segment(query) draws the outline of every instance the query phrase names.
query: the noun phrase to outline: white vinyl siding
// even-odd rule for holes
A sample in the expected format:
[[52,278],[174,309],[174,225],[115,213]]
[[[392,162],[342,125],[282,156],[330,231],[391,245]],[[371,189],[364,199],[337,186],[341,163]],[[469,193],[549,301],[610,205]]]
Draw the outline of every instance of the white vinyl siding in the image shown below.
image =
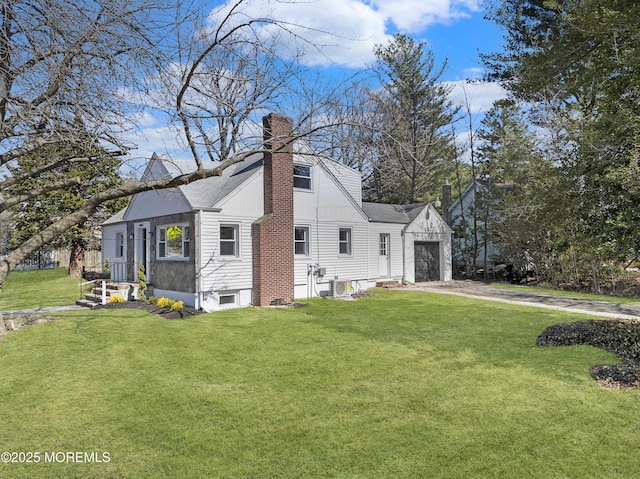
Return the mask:
[[[102,234],[101,245],[102,255],[102,262],[108,259],[110,263],[118,262],[122,262],[126,260],[126,225],[119,223],[121,224],[103,225],[102,228]],[[122,241],[122,256],[117,256],[120,252],[119,242]],[[121,235],[121,239],[117,236]]]
[[[201,212],[201,245],[202,249],[201,256],[202,270],[201,274],[202,280],[202,291],[212,291],[218,293],[222,291],[234,291],[252,289],[252,252],[251,225],[257,218],[235,217],[229,217],[213,212]],[[240,257],[220,255],[220,225],[233,225],[238,227],[237,247]]]
[[315,224],[311,232],[311,255],[307,257],[296,257],[294,262],[295,280],[296,285],[304,285],[307,280],[309,263],[326,269],[326,274],[323,282],[336,277],[354,280],[364,280],[368,278],[368,265],[370,254],[368,240],[368,224],[363,222],[354,224],[351,228],[351,235],[352,255],[339,255],[338,232],[339,225],[331,221],[323,221]]
[[402,224],[384,223],[370,223],[369,246],[372,252],[369,258],[369,278],[375,278],[379,277],[379,255],[373,253],[379,253],[380,243],[380,234],[390,234],[390,239],[388,249],[388,253],[390,260],[390,265],[389,277],[400,280],[402,279],[404,271],[403,270],[403,248],[402,229],[406,226]]
[[358,205],[362,205],[362,196],[361,177],[359,172],[351,168],[331,160],[325,162],[325,165],[328,169],[342,185],[352,197]]

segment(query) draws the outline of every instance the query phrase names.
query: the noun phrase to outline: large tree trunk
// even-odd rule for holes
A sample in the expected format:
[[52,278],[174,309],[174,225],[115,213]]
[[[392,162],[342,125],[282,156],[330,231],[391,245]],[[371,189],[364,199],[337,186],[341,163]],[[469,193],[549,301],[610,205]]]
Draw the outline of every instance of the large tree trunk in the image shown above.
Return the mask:
[[69,277],[76,278],[80,278],[82,274],[85,263],[85,249],[84,242],[80,239],[74,239],[71,248],[69,264]]

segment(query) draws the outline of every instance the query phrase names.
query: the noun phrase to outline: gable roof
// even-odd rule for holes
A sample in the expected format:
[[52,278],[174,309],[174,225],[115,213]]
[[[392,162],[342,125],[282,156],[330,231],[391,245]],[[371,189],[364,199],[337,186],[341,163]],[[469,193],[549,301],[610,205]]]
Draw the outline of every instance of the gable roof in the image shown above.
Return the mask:
[[[262,153],[257,153],[225,169],[220,176],[211,177],[193,182],[176,188],[178,194],[182,196],[193,210],[214,208],[256,173],[260,172],[264,163],[264,157]],[[294,152],[294,163],[306,163],[319,165],[332,180],[344,193],[364,218],[359,203],[336,176],[330,167],[325,163],[334,161],[323,156]],[[194,171],[196,165],[191,161],[177,161],[165,156],[154,155],[152,159],[161,163],[167,177],[173,177]],[[204,167],[213,168],[219,164],[210,162]],[[353,175],[359,179],[361,174],[353,171]],[[353,170],[345,169],[350,174]],[[331,165],[335,169],[335,165]]]
[[412,222],[425,207],[427,207],[428,203],[421,203],[406,205],[397,205],[363,202],[361,207],[371,222],[376,222],[387,223],[408,224]]
[[[233,193],[245,182],[255,174],[261,171],[264,161],[262,153],[256,153],[222,171],[222,175],[207,178],[190,183],[171,190],[173,195],[177,195],[185,200],[193,210],[214,208],[228,196]],[[358,203],[345,188],[325,162],[332,159],[315,156],[315,163],[319,165],[352,203],[355,208],[366,219],[371,222],[390,223],[409,225],[430,203],[419,203],[407,205],[397,205],[366,202]],[[142,179],[148,179],[159,174],[163,177],[173,177],[194,171],[196,165],[191,161],[176,161],[167,156],[161,156],[154,154]],[[104,223],[116,223],[126,219],[126,208]],[[156,169],[153,175],[151,165],[154,161],[162,167]],[[218,165],[213,162],[207,162],[206,168],[213,168]]]
[[[220,176],[214,176],[183,185],[178,188],[193,209],[212,208],[259,170],[264,161],[262,154],[257,153],[248,157],[244,160],[225,169]],[[175,176],[194,171],[196,166],[191,162],[178,162],[163,158],[161,160],[171,176]],[[211,163],[208,167],[216,167],[215,163]]]
[[128,206],[126,206],[102,223],[103,225],[120,223],[125,221],[125,214],[128,208]]

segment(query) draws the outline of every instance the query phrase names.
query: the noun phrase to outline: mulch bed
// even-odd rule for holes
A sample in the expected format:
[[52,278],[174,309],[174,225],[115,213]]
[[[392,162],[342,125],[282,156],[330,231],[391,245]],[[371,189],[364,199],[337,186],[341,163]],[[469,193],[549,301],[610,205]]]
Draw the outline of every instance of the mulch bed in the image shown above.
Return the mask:
[[180,310],[172,311],[168,308],[161,308],[156,305],[143,301],[127,301],[120,303],[112,303],[96,307],[96,309],[135,309],[145,311],[159,316],[167,320],[182,319],[203,313],[202,312],[192,307],[185,306]]
[[545,329],[537,339],[536,344],[543,346],[556,346],[589,345],[599,348],[616,355],[622,363],[613,365],[601,365],[593,366],[590,370],[591,375],[602,387],[620,389],[640,389],[640,321],[619,319],[617,320],[591,320],[552,325]]

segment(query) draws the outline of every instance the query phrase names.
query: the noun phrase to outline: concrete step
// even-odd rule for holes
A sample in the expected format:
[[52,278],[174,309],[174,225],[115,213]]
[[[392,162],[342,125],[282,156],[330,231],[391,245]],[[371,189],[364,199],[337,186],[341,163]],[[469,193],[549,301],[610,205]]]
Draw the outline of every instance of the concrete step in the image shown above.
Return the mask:
[[80,299],[76,301],[76,305],[93,309],[101,304],[99,302],[95,302],[87,299]]
[[[101,294],[85,294],[85,300],[93,302],[97,304],[101,304],[102,300],[102,298]],[[109,300],[108,297],[109,297],[107,294],[107,301]]]

